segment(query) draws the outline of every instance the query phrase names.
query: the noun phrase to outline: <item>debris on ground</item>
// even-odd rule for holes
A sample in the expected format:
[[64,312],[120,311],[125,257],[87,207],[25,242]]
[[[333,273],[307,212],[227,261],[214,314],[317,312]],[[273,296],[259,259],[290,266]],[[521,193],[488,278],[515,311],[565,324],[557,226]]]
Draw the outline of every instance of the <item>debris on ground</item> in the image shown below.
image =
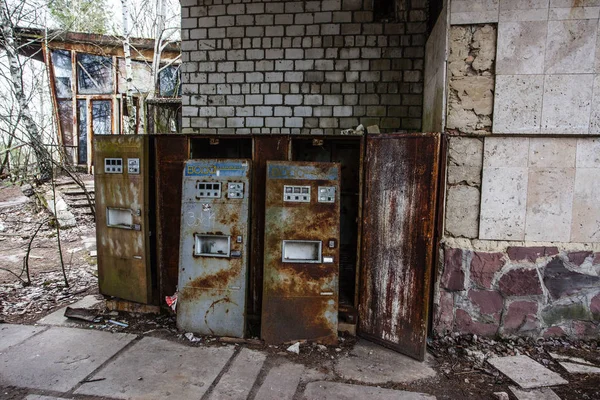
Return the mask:
[[183,335],[191,342],[198,342],[202,339],[195,337],[194,333],[190,332],[188,332]]
[[96,310],[94,310],[83,308],[76,308],[66,307],[64,314],[64,316],[71,319],[75,319],[90,322],[94,322],[97,318],[97,314]]
[[300,344],[301,343],[297,342],[293,344],[286,349],[289,352],[296,353],[294,354],[299,354],[300,352]]

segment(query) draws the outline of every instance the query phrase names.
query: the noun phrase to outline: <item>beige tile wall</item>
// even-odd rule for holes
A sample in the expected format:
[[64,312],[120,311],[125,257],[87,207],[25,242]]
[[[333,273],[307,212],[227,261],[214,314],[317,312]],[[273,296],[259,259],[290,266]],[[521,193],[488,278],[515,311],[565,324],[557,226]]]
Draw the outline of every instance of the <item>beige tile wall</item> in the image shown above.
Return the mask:
[[600,242],[600,138],[549,138],[488,137],[485,139],[479,239],[573,242]]

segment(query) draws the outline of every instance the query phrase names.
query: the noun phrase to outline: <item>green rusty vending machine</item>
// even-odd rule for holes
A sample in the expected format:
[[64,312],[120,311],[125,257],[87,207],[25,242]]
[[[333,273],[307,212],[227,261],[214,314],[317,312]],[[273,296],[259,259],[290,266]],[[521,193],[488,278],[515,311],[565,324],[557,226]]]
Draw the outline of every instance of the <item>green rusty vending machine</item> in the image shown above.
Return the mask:
[[184,166],[182,196],[179,277],[179,294],[177,310],[177,328],[190,332],[208,335],[243,337],[245,333],[248,265],[250,177],[251,161],[234,159],[204,159],[187,161]]
[[326,344],[337,344],[338,318],[339,244],[340,230],[340,164],[333,163],[268,161],[267,166],[264,254],[264,267],[261,336],[268,343],[280,343],[298,340],[308,340]]

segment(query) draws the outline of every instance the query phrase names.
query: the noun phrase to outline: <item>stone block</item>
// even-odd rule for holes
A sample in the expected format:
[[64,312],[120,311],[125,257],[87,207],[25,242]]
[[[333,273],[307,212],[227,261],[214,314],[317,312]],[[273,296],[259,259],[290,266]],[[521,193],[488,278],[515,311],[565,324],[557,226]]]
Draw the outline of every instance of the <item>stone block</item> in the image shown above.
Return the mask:
[[496,273],[501,270],[505,263],[502,253],[473,252],[470,268],[470,277],[472,282],[479,286],[487,289],[491,289],[492,282]]
[[575,168],[530,168],[529,172],[527,196],[527,212],[525,232],[525,240],[536,241],[557,241],[568,242],[570,237],[573,203],[573,191],[575,176]]
[[459,291],[465,289],[465,274],[463,268],[463,249],[451,248],[449,249],[445,249],[444,254],[444,269],[441,280],[441,286],[446,289],[452,291]]
[[485,142],[483,165],[485,167],[528,167],[529,138],[509,137],[486,137]]
[[478,234],[478,229],[480,193],[479,189],[475,187],[463,185],[449,186],[447,190],[446,211],[446,220],[445,229],[448,234],[457,237],[477,238]]
[[459,137],[451,137],[449,141],[448,152],[448,160],[450,165],[459,166],[476,167],[481,169],[483,161],[483,141],[477,138]]
[[599,293],[591,299],[590,305],[589,308],[592,315],[595,320],[598,321],[600,320],[600,293]]
[[494,79],[490,76],[475,76],[471,77],[456,77],[451,79],[449,83],[449,90],[447,127],[450,129],[456,129],[462,132],[468,133],[484,131],[488,131],[491,127],[491,117],[493,106],[493,97]]
[[526,22],[501,22],[498,26],[498,47],[496,65],[496,74],[501,75],[532,74],[544,74],[544,57],[546,46],[547,27],[548,23],[545,21],[528,21]]
[[544,75],[504,75],[496,77],[496,82],[494,104],[493,123],[492,127],[494,133],[539,133],[542,114],[543,84]]
[[584,289],[596,288],[600,283],[600,277],[579,273],[566,268],[563,262],[560,258],[556,257],[545,267],[543,278],[545,285],[553,299],[557,299],[579,293]]
[[592,97],[593,75],[583,74],[575,74],[569,75],[566,74],[562,75],[545,75],[542,115],[541,132],[544,133],[567,134],[586,134],[589,132]]
[[[600,7],[573,7],[578,3],[574,3],[570,4],[562,4],[567,7],[559,7],[551,8],[547,18],[552,21],[563,20],[588,19],[597,19],[600,14]],[[589,4],[600,5],[598,2],[593,2]]]
[[496,335],[498,331],[499,327],[499,323],[485,323],[474,321],[467,311],[460,309],[456,309],[455,326],[455,331],[462,333],[467,333],[476,334],[482,336],[492,337]]
[[[600,138],[578,138],[577,141],[576,160],[576,164],[577,168],[600,168]],[[599,88],[600,91],[600,85]]]
[[548,32],[546,53],[545,60],[545,72],[548,74],[563,74],[594,73],[595,54],[598,26],[598,19],[592,19],[590,20],[574,20],[548,21]]
[[529,166],[533,167],[564,168],[574,168],[576,165],[576,156],[578,139],[560,138],[531,138],[529,148]]
[[[452,330],[454,319],[454,301],[453,294],[442,289],[440,289],[440,296],[439,303],[437,306],[435,317],[435,328],[438,333],[444,334]],[[599,313],[600,315],[600,308]]]
[[553,327],[548,328],[544,331],[543,336],[545,338],[559,337],[563,337],[567,335],[566,334],[562,327],[557,326],[553,326]]
[[589,321],[584,321],[576,320],[572,322],[572,327],[573,335],[578,338],[597,339],[600,332],[600,327],[594,323]]
[[575,252],[569,252],[567,255],[569,262],[577,266],[581,266],[588,258],[592,259],[593,257],[593,252],[589,251],[577,251]]
[[571,233],[571,241],[578,242],[600,242],[600,231],[598,228],[600,221],[600,203],[598,200],[600,197],[600,168],[577,168],[575,176]]
[[482,314],[493,315],[495,319],[499,317],[503,307],[503,299],[501,295],[497,291],[489,290],[475,290],[471,289],[473,290],[469,290],[468,296],[472,303],[477,306]]
[[[514,301],[509,305],[503,321],[504,332],[526,331],[539,328],[539,321],[537,321],[538,303],[531,301]],[[535,320],[534,324],[530,323]]]
[[505,168],[483,167],[481,206],[479,233],[479,239],[502,240],[523,240],[525,235],[525,223],[528,173],[527,168]]
[[544,257],[548,257],[553,256],[558,254],[559,252],[557,247],[526,247],[512,246],[507,248],[507,253],[510,260],[519,262],[522,261],[526,261],[531,263],[535,263],[538,258]]
[[543,294],[542,288],[537,269],[526,269],[520,268],[518,269],[514,269],[507,272],[499,279],[498,286],[501,293],[505,296],[522,296],[539,295]]

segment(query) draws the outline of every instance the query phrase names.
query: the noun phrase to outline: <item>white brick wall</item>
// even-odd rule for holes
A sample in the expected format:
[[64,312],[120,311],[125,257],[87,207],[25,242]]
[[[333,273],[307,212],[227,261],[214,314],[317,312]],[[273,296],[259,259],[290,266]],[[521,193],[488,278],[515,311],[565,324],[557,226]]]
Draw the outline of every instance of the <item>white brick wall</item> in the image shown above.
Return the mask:
[[384,131],[417,130],[421,128],[422,79],[426,21],[426,1],[405,0],[400,10],[400,22],[391,23],[374,21],[370,0],[277,1],[264,0],[184,0],[182,4],[182,41],[183,127],[186,132],[213,133],[284,133],[333,134],[361,123],[365,125],[378,124]]

